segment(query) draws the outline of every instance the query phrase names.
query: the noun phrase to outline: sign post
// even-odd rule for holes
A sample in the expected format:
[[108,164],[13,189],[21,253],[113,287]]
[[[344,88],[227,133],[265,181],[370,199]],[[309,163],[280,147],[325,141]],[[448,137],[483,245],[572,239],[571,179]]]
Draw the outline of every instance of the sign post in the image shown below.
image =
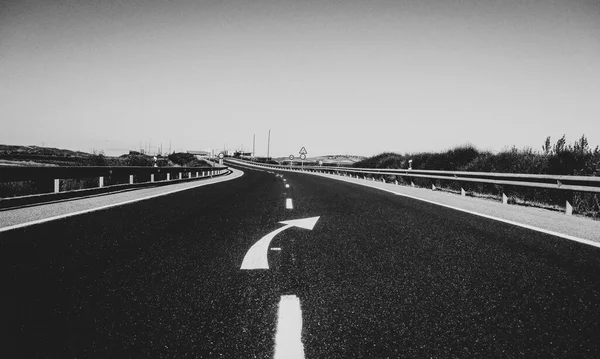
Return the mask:
[[219,165],[223,166],[221,165],[223,165],[223,161],[224,155],[225,154],[221,153],[219,155]]
[[290,163],[290,170],[292,167],[292,162],[294,159],[295,158],[293,154],[292,153],[289,157]]
[[306,158],[307,151],[306,150],[304,146],[303,146],[299,152],[301,160],[301,166],[303,170],[303,163]]

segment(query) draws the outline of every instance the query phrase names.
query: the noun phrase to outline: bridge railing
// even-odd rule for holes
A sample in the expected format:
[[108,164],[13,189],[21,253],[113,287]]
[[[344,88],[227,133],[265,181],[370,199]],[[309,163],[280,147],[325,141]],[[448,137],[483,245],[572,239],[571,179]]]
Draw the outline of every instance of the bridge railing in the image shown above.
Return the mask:
[[98,178],[98,187],[110,187],[105,185],[105,178],[115,177],[128,179],[129,185],[133,185],[135,179],[138,181],[134,183],[150,183],[155,182],[155,176],[167,177],[159,182],[196,178],[211,177],[223,174],[229,169],[225,166],[213,167],[156,167],[114,166],[110,167],[100,166],[65,166],[61,167],[49,166],[0,166],[0,183],[30,181],[42,182],[49,181],[53,181],[54,185],[54,193],[60,193],[61,181],[71,179],[81,179]]
[[[565,214],[572,214],[572,192],[579,192],[600,193],[600,177],[594,176],[539,175],[535,174],[452,171],[401,169],[386,169],[316,166],[289,166],[275,165],[252,162],[252,164],[264,167],[286,170],[325,173],[375,180],[387,181],[385,177],[392,178],[396,185],[400,178],[414,187],[413,179],[418,178],[424,179],[453,181],[460,184],[467,183],[480,183],[497,185],[501,187],[502,197],[502,202],[507,205],[508,199],[503,186],[518,186],[545,189],[559,190],[563,192],[565,203]],[[466,195],[466,191],[461,184],[461,195]],[[435,184],[431,183],[432,189],[436,189]]]

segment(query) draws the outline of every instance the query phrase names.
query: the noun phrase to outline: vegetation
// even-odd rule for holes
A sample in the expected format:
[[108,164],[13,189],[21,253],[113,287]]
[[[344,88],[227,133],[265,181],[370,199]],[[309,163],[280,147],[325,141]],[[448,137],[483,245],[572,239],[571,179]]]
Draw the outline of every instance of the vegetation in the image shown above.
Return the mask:
[[205,166],[206,164],[205,160],[198,159],[195,155],[187,153],[173,153],[168,156],[168,159],[171,164],[177,166],[188,167]]
[[[551,137],[547,137],[540,151],[530,148],[518,149],[514,147],[495,153],[487,151],[481,151],[469,144],[438,153],[425,152],[408,154],[384,153],[355,163],[353,167],[364,168],[408,168],[408,161],[412,160],[412,169],[460,171],[516,173],[565,175],[600,176],[600,147],[591,148],[585,134],[572,144],[568,144],[565,135],[552,144]],[[510,201],[531,204],[535,203],[556,206],[564,204],[565,195],[570,196],[563,191],[534,189],[519,187],[509,188]],[[575,212],[600,218],[600,207],[598,195],[587,193],[574,193],[572,199]],[[501,187],[492,185],[474,184],[467,184],[465,189],[478,193],[498,195]],[[457,190],[458,184],[450,182],[440,184],[450,190]],[[416,184],[427,185],[427,180],[419,180]]]
[[[156,156],[156,160],[151,156],[135,151],[116,157],[105,156],[102,151],[96,151],[92,154],[59,149],[33,146],[22,146],[0,145],[0,165],[51,166],[132,166],[151,167],[155,164],[159,167],[172,167],[176,166],[191,167],[203,167],[207,165],[206,161],[197,159],[194,155],[186,153],[174,153],[168,156]],[[53,182],[47,181],[24,181],[0,183],[0,198],[53,192]],[[84,178],[80,179],[63,179],[60,183],[60,191],[64,191],[96,187],[98,186],[98,178]],[[129,178],[117,178],[117,176],[106,177],[104,184],[109,185],[121,183],[128,183]],[[162,175],[156,175],[155,179],[159,179]],[[133,180],[137,181],[137,177]]]

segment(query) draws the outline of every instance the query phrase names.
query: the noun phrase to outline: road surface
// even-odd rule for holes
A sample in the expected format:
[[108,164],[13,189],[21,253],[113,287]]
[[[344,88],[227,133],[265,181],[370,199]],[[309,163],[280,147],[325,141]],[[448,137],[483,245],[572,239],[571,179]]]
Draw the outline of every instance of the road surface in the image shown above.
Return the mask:
[[[270,358],[292,346],[296,335],[302,335],[299,351],[307,358],[490,357],[600,357],[598,330],[600,322],[600,249],[542,233],[349,183],[298,173],[272,173],[244,168],[240,178],[137,202],[0,233],[0,316],[5,333],[0,338],[3,357],[43,357]],[[246,255],[256,242],[278,230],[266,247],[269,269],[241,269]],[[278,222],[318,217],[311,230]]]

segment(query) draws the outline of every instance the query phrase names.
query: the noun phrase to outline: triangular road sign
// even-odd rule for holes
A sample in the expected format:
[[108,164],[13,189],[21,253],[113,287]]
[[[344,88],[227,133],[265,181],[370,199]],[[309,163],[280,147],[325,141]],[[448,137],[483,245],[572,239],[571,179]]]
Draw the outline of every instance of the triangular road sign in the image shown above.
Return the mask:
[[300,154],[307,154],[307,152],[305,148],[306,147],[302,147],[299,153]]

